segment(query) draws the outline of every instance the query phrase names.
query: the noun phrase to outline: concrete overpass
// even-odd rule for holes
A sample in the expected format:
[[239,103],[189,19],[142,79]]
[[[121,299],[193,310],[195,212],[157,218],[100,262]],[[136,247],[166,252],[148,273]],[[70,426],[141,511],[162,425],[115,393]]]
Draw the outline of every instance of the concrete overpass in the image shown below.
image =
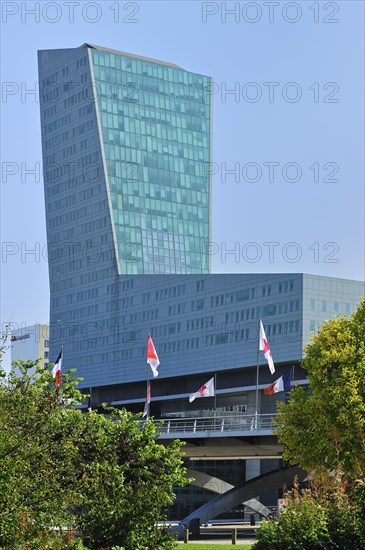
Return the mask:
[[166,443],[172,439],[179,439],[187,443],[182,449],[183,457],[189,460],[272,459],[282,459],[283,445],[279,444],[273,432],[275,424],[275,415],[242,415],[233,417],[187,418],[153,420],[158,426],[161,442]]
[[191,441],[184,437],[186,444],[182,449],[183,457],[189,460],[218,460],[261,459],[282,459],[283,445],[278,444],[273,436],[265,438],[259,437],[251,441],[247,441],[236,438],[228,438],[224,440],[212,438],[213,439],[203,439]]
[[276,414],[247,414],[245,415],[231,415],[204,417],[171,418],[155,419],[154,422],[159,426],[158,429],[162,439],[186,439],[220,437],[240,437],[244,435],[248,437],[265,436],[272,436],[275,425],[275,420]]

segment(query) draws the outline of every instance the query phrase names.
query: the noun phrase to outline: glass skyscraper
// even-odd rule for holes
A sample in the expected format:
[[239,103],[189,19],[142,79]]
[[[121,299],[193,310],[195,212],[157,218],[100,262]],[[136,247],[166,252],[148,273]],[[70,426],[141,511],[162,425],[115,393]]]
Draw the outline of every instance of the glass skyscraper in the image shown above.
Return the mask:
[[81,48],[39,51],[39,75],[48,244],[60,250],[66,242],[76,240],[97,256],[115,255],[115,275],[145,274],[196,274],[209,272],[208,244],[210,239],[211,181],[209,166],[211,159],[211,78],[186,71],[178,66],[84,43]]
[[[211,78],[182,70],[174,65],[86,44],[80,48],[39,51],[40,102],[51,301],[50,314],[50,360],[56,359],[61,343],[64,347],[64,366],[77,369],[77,375],[85,378],[80,387],[92,387],[109,401],[121,402],[133,393],[133,400],[144,399],[146,337],[150,332],[163,359],[160,380],[169,385],[178,377],[186,391],[192,391],[202,375],[222,372],[254,373],[257,349],[257,320],[262,317],[274,349],[276,363],[284,366],[301,360],[303,346],[322,321],[340,312],[352,313],[364,284],[298,274],[209,275],[211,112]],[[306,291],[314,286],[313,295]]]

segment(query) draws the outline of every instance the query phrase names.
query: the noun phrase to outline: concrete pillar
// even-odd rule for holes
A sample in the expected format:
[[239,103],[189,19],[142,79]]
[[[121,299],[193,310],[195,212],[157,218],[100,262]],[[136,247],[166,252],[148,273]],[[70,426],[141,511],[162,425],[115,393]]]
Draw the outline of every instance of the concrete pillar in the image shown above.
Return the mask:
[[[250,459],[246,460],[246,481],[248,481],[256,477],[260,476],[260,460],[258,459]],[[258,501],[260,499],[260,495],[258,495],[255,497]]]
[[246,462],[246,475],[245,480],[248,481],[256,477],[260,476],[260,459],[247,459]]

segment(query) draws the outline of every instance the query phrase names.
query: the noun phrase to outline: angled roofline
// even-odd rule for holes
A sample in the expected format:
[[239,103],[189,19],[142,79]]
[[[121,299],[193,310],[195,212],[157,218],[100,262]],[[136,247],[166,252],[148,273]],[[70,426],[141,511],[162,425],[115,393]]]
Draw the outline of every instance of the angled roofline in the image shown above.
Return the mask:
[[87,43],[85,43],[80,46],[80,48],[89,48],[94,49],[108,53],[117,54],[144,61],[158,64],[181,70],[186,70],[181,67],[175,64],[138,55],[122,51],[112,49],[101,46],[96,45]]

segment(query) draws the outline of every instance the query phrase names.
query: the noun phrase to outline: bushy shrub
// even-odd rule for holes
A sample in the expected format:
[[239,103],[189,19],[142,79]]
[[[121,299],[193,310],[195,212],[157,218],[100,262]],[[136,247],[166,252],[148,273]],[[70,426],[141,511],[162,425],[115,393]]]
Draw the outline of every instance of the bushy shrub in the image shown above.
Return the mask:
[[333,548],[344,550],[365,549],[365,483],[358,481],[348,486],[347,482],[339,482],[334,490],[330,491],[327,496],[328,506],[328,527],[331,537]]
[[341,477],[340,472],[325,478],[321,475],[311,484],[311,488],[301,490],[296,482],[293,489],[285,493],[286,503],[284,510],[276,521],[272,520],[264,520],[257,534],[257,541],[253,548],[259,550],[307,549],[312,550],[322,549],[335,550],[363,550],[365,546],[365,485],[361,480],[348,486],[346,479]]
[[306,490],[301,495],[296,487],[291,492],[286,495],[287,503],[284,511],[280,516],[279,521],[268,520],[264,520],[260,528],[257,533],[257,542],[254,546],[255,550],[262,550],[311,549],[315,550],[319,549],[326,548],[331,539],[328,530],[328,522],[326,512],[312,497],[310,491]]

